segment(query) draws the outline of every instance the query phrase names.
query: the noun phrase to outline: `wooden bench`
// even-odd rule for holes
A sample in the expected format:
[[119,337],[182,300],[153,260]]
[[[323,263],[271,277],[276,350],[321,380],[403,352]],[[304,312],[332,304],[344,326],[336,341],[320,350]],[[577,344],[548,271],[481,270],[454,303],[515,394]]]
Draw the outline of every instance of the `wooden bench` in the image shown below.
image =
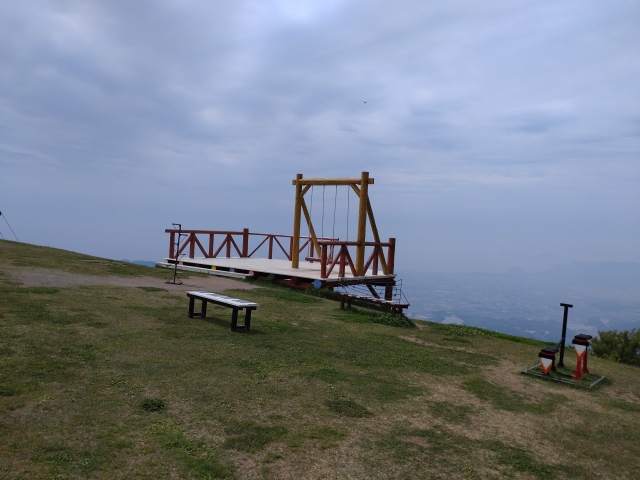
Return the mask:
[[[189,299],[189,318],[197,317],[206,318],[207,303],[211,303],[222,306],[225,306],[233,309],[232,315],[231,330],[234,331],[244,328],[249,332],[250,328],[251,312],[257,308],[260,304],[209,292],[186,292]],[[237,326],[238,316],[238,311],[245,309],[245,321],[244,326]],[[195,299],[202,300],[201,312],[194,312]]]
[[394,314],[398,313],[402,314],[402,310],[411,306],[407,303],[400,303],[395,301],[372,297],[366,297],[354,294],[344,293],[340,293],[341,305],[340,307],[343,311],[346,303],[349,309],[352,305],[352,300],[379,305],[383,308]]

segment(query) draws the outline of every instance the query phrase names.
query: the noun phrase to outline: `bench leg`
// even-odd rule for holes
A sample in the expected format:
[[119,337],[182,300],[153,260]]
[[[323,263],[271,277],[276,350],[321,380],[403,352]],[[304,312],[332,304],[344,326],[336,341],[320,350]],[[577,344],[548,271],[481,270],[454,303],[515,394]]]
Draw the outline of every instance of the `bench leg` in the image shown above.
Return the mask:
[[194,306],[195,298],[193,297],[189,297],[189,309],[188,318],[193,318],[194,316]]
[[239,309],[233,308],[232,318],[231,327],[231,331],[235,331],[237,330],[238,310]]
[[206,300],[202,300],[201,313],[201,317],[204,318],[206,317],[207,306],[207,302]]
[[250,330],[250,326],[251,316],[252,309],[248,308],[245,311],[245,327],[248,332]]

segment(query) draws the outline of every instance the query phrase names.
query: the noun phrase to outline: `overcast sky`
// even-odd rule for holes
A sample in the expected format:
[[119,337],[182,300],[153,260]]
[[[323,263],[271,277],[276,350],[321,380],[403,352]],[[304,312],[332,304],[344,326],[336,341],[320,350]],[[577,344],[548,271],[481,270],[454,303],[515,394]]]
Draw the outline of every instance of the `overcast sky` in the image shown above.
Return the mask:
[[[212,1],[39,1],[0,2],[0,209],[22,241],[119,259],[159,260],[168,253],[167,226],[180,221],[185,228],[238,229],[291,234],[295,174],[326,177],[357,176],[366,169],[376,180],[369,193],[382,237],[397,237],[399,268],[436,271],[502,271],[515,265],[533,269],[537,261],[640,261],[640,5],[639,1],[350,1],[346,0]],[[326,191],[325,235],[333,226],[334,191]],[[346,191],[338,192],[336,229],[344,231]],[[314,215],[321,215],[321,189],[315,191]],[[8,226],[0,220],[0,233],[10,239]]]

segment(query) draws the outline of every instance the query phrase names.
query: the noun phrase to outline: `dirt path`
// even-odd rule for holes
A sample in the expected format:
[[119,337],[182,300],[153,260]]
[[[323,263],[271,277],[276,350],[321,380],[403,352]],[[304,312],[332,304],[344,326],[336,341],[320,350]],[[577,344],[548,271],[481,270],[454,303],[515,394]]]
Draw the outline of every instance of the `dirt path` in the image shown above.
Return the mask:
[[183,277],[183,285],[166,284],[165,280],[151,277],[131,277],[109,276],[76,274],[43,268],[24,267],[4,270],[12,280],[20,282],[26,287],[42,286],[47,287],[63,287],[77,285],[109,285],[131,287],[145,286],[162,288],[171,291],[182,292],[190,290],[197,290],[217,292],[229,289],[250,289],[259,288],[240,281],[228,278],[211,276],[206,278],[194,277]]

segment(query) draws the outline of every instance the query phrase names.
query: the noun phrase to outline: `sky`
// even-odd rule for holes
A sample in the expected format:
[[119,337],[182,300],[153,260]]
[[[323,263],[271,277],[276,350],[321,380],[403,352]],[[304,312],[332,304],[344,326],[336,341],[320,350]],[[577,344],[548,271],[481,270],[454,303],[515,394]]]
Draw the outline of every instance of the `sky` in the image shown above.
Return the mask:
[[[292,233],[295,173],[310,177],[357,177],[365,170],[376,180],[369,193],[382,238],[396,237],[398,269],[447,272],[500,272],[515,266],[535,271],[563,262],[640,262],[640,4],[636,1],[372,1],[326,0],[230,1],[42,1],[0,2],[0,209],[21,241],[117,259],[160,260],[168,254],[168,235],[163,231],[177,221],[187,228]],[[354,198],[328,188],[325,193],[325,232],[345,236],[348,201],[351,235],[355,232]],[[314,191],[314,222],[321,222],[323,191]],[[0,234],[12,239],[8,225],[0,220]]]

